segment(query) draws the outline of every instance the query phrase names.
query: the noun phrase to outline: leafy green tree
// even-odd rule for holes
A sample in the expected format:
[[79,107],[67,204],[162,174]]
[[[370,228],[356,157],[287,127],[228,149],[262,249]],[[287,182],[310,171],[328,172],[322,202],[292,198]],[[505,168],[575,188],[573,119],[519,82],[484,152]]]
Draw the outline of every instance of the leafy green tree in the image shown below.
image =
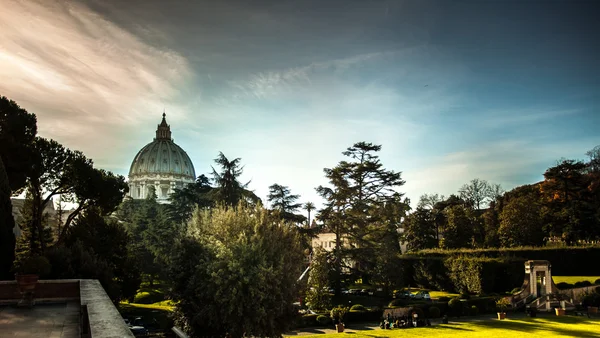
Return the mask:
[[500,185],[491,184],[485,180],[482,180],[477,178],[472,180],[467,184],[463,185],[459,191],[460,196],[467,204],[469,206],[475,210],[479,210],[488,205],[488,203],[494,200],[502,195],[503,191]]
[[102,211],[97,208],[88,208],[82,215],[74,221],[73,226],[69,227],[65,235],[63,242],[49,249],[46,254],[52,264],[52,278],[91,278],[99,280],[111,298],[115,301],[122,299],[133,299],[141,282],[140,273],[138,266],[138,262],[130,250],[130,239],[124,228],[113,219],[108,219],[102,215]]
[[16,240],[13,231],[14,225],[14,220],[12,214],[12,206],[10,198],[11,190],[1,156],[0,158],[0,280],[5,279],[10,279],[11,271],[15,257],[15,248]]
[[522,196],[510,200],[503,209],[500,215],[500,220],[499,235],[502,246],[506,247],[529,246],[540,246],[544,244],[544,240],[543,221],[541,215],[541,206],[538,199],[532,199],[527,196]]
[[210,196],[212,189],[209,178],[204,175],[200,175],[194,184],[189,184],[181,189],[177,189],[169,196],[170,202],[168,206],[168,211],[169,219],[177,223],[185,223],[190,219],[193,211],[197,208],[207,208],[213,206],[213,201]]
[[560,238],[568,244],[573,244],[578,240],[586,237],[586,233],[593,233],[593,217],[592,206],[586,202],[587,190],[588,185],[585,173],[587,165],[580,161],[568,160],[563,160],[555,166],[548,169],[544,174],[545,180],[541,183],[540,187],[544,201],[544,206],[543,213],[549,234]]
[[455,205],[445,209],[447,224],[444,232],[444,236],[441,242],[441,247],[448,249],[461,248],[470,247],[473,234],[471,220],[469,217],[467,207],[460,205]]
[[297,315],[293,305],[298,296],[298,277],[302,273],[303,257],[296,229],[284,224],[260,206],[252,207],[240,204],[234,208],[221,206],[208,210],[196,210],[188,227],[188,235],[174,251],[175,255],[170,266],[170,279],[173,286],[173,297],[178,301],[176,322],[192,336],[223,336],[229,333],[232,337],[253,336],[279,336],[290,327]]
[[447,226],[448,221],[447,217],[446,210],[454,206],[463,206],[467,203],[458,196],[453,194],[447,198],[434,204],[432,211],[434,221],[436,225],[437,236],[438,242],[438,246],[442,248],[442,238]]
[[[58,239],[59,243],[63,238],[64,233],[68,228],[71,222],[85,210],[89,208],[97,208],[106,215],[115,210],[127,191],[127,185],[123,177],[103,170],[94,169],[91,160],[86,158],[80,151],[72,151],[55,141],[37,137],[34,142],[33,147],[35,152],[33,158],[32,165],[28,172],[27,183],[27,193],[31,198],[32,218],[29,226],[32,232],[37,232],[37,237],[42,239],[43,225],[43,212],[48,203],[52,203],[54,197],[60,195],[79,205],[69,217]],[[35,247],[32,241],[30,249],[33,254],[45,251],[46,246],[45,242],[41,241],[41,247]]]
[[498,232],[500,225],[498,209],[496,202],[491,202],[490,207],[483,213],[482,218],[483,226],[485,233],[483,246],[490,248],[495,248],[500,246],[500,241]]
[[61,241],[64,234],[70,226],[72,221],[78,217],[87,210],[94,209],[103,216],[108,215],[117,209],[129,189],[124,177],[102,169],[98,169],[94,168],[83,161],[75,161],[70,165],[73,167],[72,176],[73,188],[71,194],[61,195],[62,199],[68,202],[76,203],[77,207],[70,213],[65,222],[63,229],[59,234],[58,241]]
[[10,186],[11,193],[18,193],[25,186],[28,173],[32,163],[32,148],[37,132],[37,120],[35,114],[29,113],[23,109],[15,102],[3,96],[0,96],[0,157],[3,161]]
[[414,212],[407,216],[403,223],[404,227],[404,232],[402,237],[407,246],[407,251],[413,252],[425,249],[435,248],[437,245],[435,223],[433,219],[432,211],[425,209],[422,207],[418,207]]
[[445,199],[444,195],[432,194],[423,194],[420,198],[417,207],[420,208],[424,209],[433,210],[436,206],[439,203],[443,202]]
[[31,148],[37,132],[36,116],[19,107],[15,102],[0,95],[0,279],[11,279],[11,271],[15,257],[16,238],[13,234],[14,222],[12,215],[12,205],[10,197],[21,190],[25,186],[28,170],[31,165]]
[[217,203],[222,203],[230,207],[234,207],[241,201],[249,202],[254,204],[261,203],[260,199],[252,191],[246,190],[250,182],[243,184],[238,181],[239,177],[243,172],[243,167],[240,167],[241,158],[237,158],[233,160],[229,161],[221,151],[215,161],[220,167],[222,171],[218,172],[213,167],[213,180],[216,187],[211,191],[211,198]]
[[295,214],[302,205],[296,201],[300,198],[300,195],[293,195],[288,187],[277,184],[274,184],[269,187],[269,193],[267,197],[272,209],[278,213],[282,219],[295,223],[301,223],[305,221],[305,217],[299,214]]
[[590,171],[596,173],[600,172],[600,144],[592,149],[585,153],[589,157],[589,161],[587,164]]
[[308,284],[308,289],[306,293],[306,302],[311,309],[317,311],[325,311],[331,307],[331,297],[329,293],[329,275],[330,269],[327,254],[327,252],[321,248],[318,248],[313,251],[312,258],[310,265]]
[[124,201],[117,216],[123,223],[125,228],[131,239],[129,246],[132,254],[138,263],[138,267],[151,285],[157,278],[166,273],[164,268],[165,264],[169,259],[171,251],[179,236],[182,224],[169,221],[167,218],[164,205],[160,205],[156,200],[156,194],[151,189],[146,199],[142,200],[133,200],[129,199]]

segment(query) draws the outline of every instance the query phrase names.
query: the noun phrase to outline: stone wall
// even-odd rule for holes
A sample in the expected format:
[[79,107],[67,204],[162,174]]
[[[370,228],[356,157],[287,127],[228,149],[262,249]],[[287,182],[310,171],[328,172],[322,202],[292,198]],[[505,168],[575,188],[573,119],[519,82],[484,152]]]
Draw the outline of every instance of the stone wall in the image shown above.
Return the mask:
[[[39,280],[37,286],[35,295],[36,301],[41,301],[54,299],[57,300],[71,300],[80,298],[80,280]],[[21,299],[21,295],[19,291],[16,281],[0,281],[0,303],[13,303]]]

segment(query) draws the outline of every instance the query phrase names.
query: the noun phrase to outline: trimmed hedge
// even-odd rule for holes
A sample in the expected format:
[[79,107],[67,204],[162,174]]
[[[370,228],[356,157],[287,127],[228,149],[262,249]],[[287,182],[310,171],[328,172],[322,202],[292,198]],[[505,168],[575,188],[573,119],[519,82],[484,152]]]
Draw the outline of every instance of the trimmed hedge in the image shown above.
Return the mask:
[[508,258],[522,260],[523,264],[526,260],[548,260],[552,265],[552,274],[559,276],[574,276],[589,275],[596,276],[600,275],[600,265],[597,264],[593,266],[586,263],[590,261],[600,261],[600,245],[591,245],[593,246],[551,247],[528,247],[506,248],[478,249],[438,250],[437,249],[420,251],[410,255],[421,257],[443,257],[463,255],[505,259]]
[[464,294],[501,293],[522,285],[524,274],[523,262],[518,260],[481,257],[458,256],[438,257],[426,257],[403,255],[400,261],[403,272],[403,284],[438,290],[448,290]]
[[357,304],[353,305],[350,309],[350,311],[364,311],[368,310],[362,305],[360,304]]
[[298,321],[296,325],[298,327],[310,327],[317,326],[319,325],[317,321],[316,320],[318,316],[319,315],[313,314],[306,314],[302,316],[300,316]]
[[600,245],[589,247],[545,247],[535,248],[531,247],[515,248],[487,249],[437,250],[427,250],[400,256],[400,261],[404,285],[415,286],[437,290],[445,290],[462,293],[480,294],[503,293],[522,285],[524,277],[524,262],[528,260],[547,260],[551,262],[553,275],[569,276],[590,275],[600,275],[600,264],[590,265],[585,263],[591,261],[600,261]]
[[346,313],[345,320],[344,318],[345,323],[373,322],[379,322],[384,314],[382,310],[361,311],[351,310]]
[[441,312],[439,308],[436,306],[431,306],[428,311],[429,315],[429,318],[438,318],[441,316]]

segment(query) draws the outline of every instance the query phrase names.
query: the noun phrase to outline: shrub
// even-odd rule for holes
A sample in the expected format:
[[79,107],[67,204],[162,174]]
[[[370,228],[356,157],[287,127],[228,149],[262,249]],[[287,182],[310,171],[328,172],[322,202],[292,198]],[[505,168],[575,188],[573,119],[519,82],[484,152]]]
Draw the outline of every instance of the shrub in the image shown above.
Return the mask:
[[469,314],[472,316],[477,316],[479,314],[479,310],[477,306],[473,305],[472,305],[470,309]]
[[429,317],[432,318],[439,318],[441,313],[441,312],[439,308],[435,306],[431,306],[429,309]]
[[335,324],[339,323],[343,323],[347,312],[348,312],[348,307],[339,306],[335,308],[333,308],[330,312],[330,316],[333,321]]
[[569,283],[563,282],[561,282],[557,284],[557,287],[562,290],[571,289],[575,286],[574,285]]
[[438,298],[438,301],[441,302],[445,302],[447,303],[450,299],[451,298],[446,296],[442,296]]
[[502,297],[504,298],[501,298],[496,301],[496,305],[497,309],[501,312],[504,312],[510,304],[510,302],[506,297]]
[[350,309],[350,311],[366,311],[366,309],[363,305],[359,304],[357,304],[353,305]]
[[585,307],[591,307],[589,306],[596,307],[600,307],[600,294],[596,293],[588,293],[583,297],[582,301],[582,305]]
[[21,274],[35,274],[41,277],[45,277],[47,275],[51,272],[52,267],[49,261],[46,257],[42,256],[30,256],[20,261],[15,264],[16,271]]
[[592,286],[592,283],[588,281],[578,281],[580,282],[576,282],[574,285],[576,288],[581,287],[585,287]]
[[394,308],[392,307],[398,307],[403,306],[404,303],[403,302],[401,299],[393,299],[388,305],[388,307]]
[[600,279],[596,279],[598,280],[595,280],[594,284],[596,285],[600,285]]
[[496,308],[496,305],[493,297],[480,297],[478,298],[474,298],[468,301],[468,302],[469,311],[472,306],[477,306],[479,314],[480,313],[491,313],[495,312]]
[[595,288],[595,292],[599,294],[600,294],[600,286],[599,286]]
[[382,318],[383,314],[381,310],[377,311],[350,311],[346,314],[344,323],[348,323],[369,322],[374,322],[378,321]]
[[313,326],[317,325],[317,324],[316,320],[318,316],[315,314],[305,314],[307,315],[303,315],[301,319],[301,325],[304,326]]
[[462,294],[461,292],[460,299],[462,299],[469,300],[471,297],[471,295],[467,292],[463,292]]
[[459,297],[454,297],[456,298],[452,298],[448,303],[448,305],[450,309],[453,314],[459,316],[462,314],[463,310],[463,306],[462,302]]
[[326,325],[330,324],[331,321],[330,318],[324,315],[318,315],[316,318],[316,322],[317,322],[321,325]]

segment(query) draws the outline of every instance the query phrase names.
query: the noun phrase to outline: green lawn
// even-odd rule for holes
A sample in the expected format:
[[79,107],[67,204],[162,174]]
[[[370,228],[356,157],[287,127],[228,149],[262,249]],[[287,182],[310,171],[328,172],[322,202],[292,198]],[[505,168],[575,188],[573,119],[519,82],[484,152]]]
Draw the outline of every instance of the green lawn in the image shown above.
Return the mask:
[[[477,322],[437,325],[432,327],[405,329],[382,330],[382,329],[359,331],[344,334],[351,338],[368,337],[434,337],[438,338],[449,337],[500,337],[504,338],[543,337],[600,337],[600,319],[594,318],[564,316],[566,317],[528,318],[513,320],[488,320]],[[305,338],[340,338],[343,334],[336,333],[301,336]]]
[[593,283],[598,279],[600,279],[600,276],[552,276],[553,281],[557,284],[563,282],[573,284],[577,282],[586,281]]
[[132,319],[136,317],[142,317],[145,323],[151,323],[158,328],[165,330],[170,330],[173,325],[170,315],[172,310],[151,305],[139,304],[134,304],[120,303],[117,307],[119,311],[124,318]]

